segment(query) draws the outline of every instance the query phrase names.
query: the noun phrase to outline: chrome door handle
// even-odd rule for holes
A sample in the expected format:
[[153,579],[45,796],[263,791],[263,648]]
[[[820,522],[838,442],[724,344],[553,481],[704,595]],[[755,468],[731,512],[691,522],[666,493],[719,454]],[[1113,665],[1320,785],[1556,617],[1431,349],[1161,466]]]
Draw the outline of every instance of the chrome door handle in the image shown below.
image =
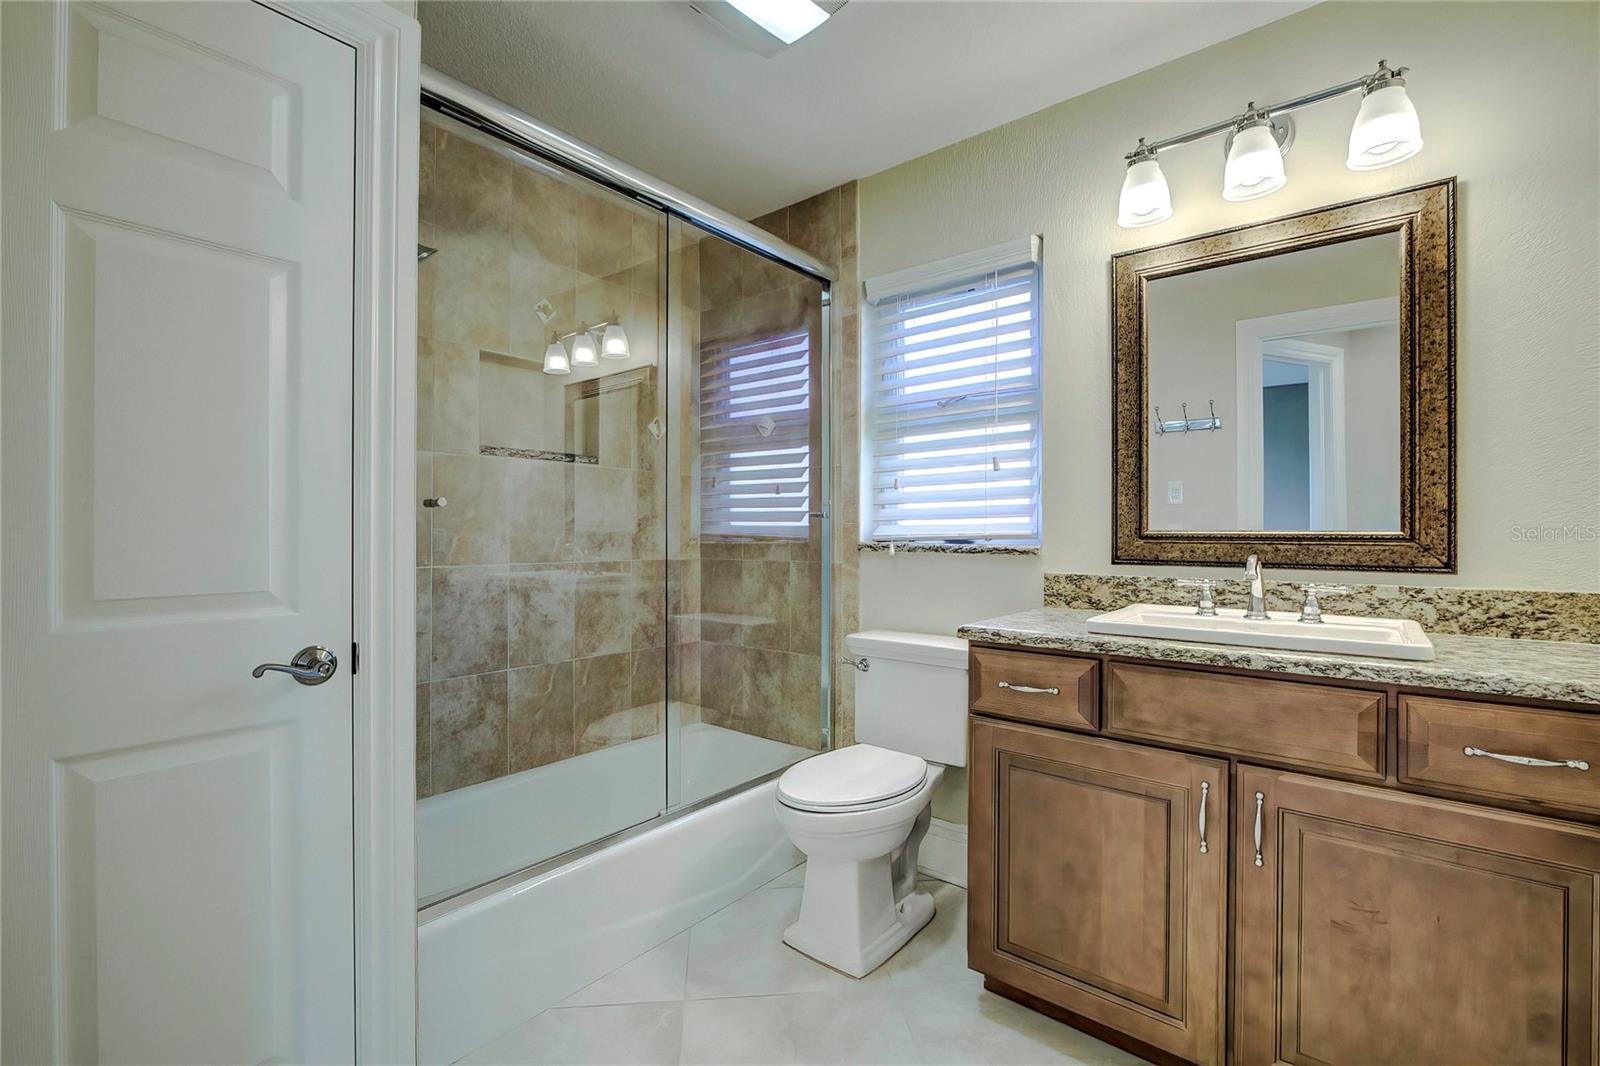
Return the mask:
[[1199,839],[1199,853],[1204,854],[1208,853],[1207,832],[1207,805],[1209,789],[1209,782],[1202,782],[1198,817]]
[[321,684],[333,676],[338,666],[337,658],[325,647],[313,645],[302,649],[294,656],[289,664],[266,663],[259,665],[252,670],[252,677],[259,679],[268,671],[288,673],[301,685],[313,686]]
[[998,688],[1005,689],[1024,694],[1042,694],[1059,695],[1061,690],[1057,687],[1051,687],[1045,688],[1014,684],[1001,680],[996,683]]
[[1255,794],[1254,836],[1254,865],[1259,868],[1264,865],[1262,850],[1263,824],[1263,812],[1264,794],[1258,790]]
[[1544,767],[1567,768],[1580,771],[1588,771],[1590,767],[1589,762],[1582,760],[1551,760],[1527,756],[1497,753],[1474,747],[1468,746],[1463,748],[1463,754],[1468,757],[1484,757],[1507,763],[1532,767]]

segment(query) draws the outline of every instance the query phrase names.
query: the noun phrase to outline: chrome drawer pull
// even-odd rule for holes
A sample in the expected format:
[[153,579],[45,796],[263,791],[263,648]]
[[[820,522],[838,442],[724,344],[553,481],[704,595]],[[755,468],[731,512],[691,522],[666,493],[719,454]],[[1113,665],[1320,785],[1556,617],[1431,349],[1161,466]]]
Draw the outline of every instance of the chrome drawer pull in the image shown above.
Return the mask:
[[1025,694],[1040,694],[1059,695],[1061,690],[1057,687],[1051,687],[1045,688],[1014,684],[1001,680],[997,682],[997,687]]
[[1264,865],[1262,850],[1263,816],[1263,810],[1264,794],[1258,790],[1255,794],[1254,839],[1254,865],[1259,868]]
[[1583,772],[1590,769],[1589,762],[1582,760],[1549,760],[1526,756],[1497,753],[1474,747],[1463,747],[1463,754],[1468,757],[1484,757],[1511,764],[1534,767],[1567,768]]
[[1209,789],[1209,782],[1202,782],[1198,817],[1199,837],[1199,853],[1204,854],[1208,853],[1208,845],[1206,837],[1207,825],[1207,815],[1206,811]]

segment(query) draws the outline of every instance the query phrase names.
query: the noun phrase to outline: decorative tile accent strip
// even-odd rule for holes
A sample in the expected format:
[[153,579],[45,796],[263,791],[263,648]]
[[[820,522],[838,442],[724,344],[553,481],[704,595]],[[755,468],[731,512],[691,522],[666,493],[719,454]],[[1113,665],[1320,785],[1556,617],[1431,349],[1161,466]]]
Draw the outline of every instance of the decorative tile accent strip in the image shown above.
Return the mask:
[[875,554],[928,553],[1026,556],[1037,556],[1041,552],[1037,546],[1020,546],[979,543],[968,544],[954,543],[895,543],[874,541],[858,543],[858,552]]
[[[1326,613],[1414,619],[1429,633],[1524,639],[1600,643],[1600,593],[1352,584],[1349,593],[1318,595]],[[1112,610],[1134,602],[1185,604],[1195,602],[1196,589],[1177,586],[1175,578],[1136,576],[1047,573],[1044,579],[1044,605],[1092,611]],[[1303,596],[1299,581],[1267,580],[1265,588],[1269,609],[1298,610]],[[1247,596],[1244,580],[1221,580],[1216,582],[1217,600],[1223,606],[1242,606]]]
[[1084,625],[1095,609],[1074,610],[1045,607],[961,626],[957,635],[977,642],[1334,678],[1420,688],[1444,689],[1526,699],[1592,704],[1600,703],[1600,644],[1450,635],[1433,635],[1436,657],[1430,662],[1417,662],[1091,634]]
[[567,452],[560,452],[486,445],[481,445],[480,455],[506,457],[520,459],[598,465],[599,456]]

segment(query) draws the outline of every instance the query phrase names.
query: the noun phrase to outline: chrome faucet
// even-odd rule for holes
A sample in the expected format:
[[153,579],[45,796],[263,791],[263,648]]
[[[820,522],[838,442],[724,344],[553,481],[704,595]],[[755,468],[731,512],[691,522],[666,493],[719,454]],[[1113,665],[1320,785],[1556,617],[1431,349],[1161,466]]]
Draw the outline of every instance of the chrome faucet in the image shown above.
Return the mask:
[[1250,600],[1249,607],[1244,616],[1247,620],[1267,620],[1269,617],[1264,604],[1263,573],[1259,558],[1256,554],[1252,554],[1246,559],[1244,576],[1250,583]]

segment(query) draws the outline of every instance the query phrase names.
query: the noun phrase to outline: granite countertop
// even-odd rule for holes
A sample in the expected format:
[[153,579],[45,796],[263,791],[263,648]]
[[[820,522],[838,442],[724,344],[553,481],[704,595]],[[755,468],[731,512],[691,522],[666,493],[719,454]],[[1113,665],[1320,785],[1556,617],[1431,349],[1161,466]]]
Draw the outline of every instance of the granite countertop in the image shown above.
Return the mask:
[[963,625],[957,635],[976,642],[1214,666],[1363,681],[1402,686],[1454,690],[1530,700],[1600,704],[1600,645],[1574,642],[1428,634],[1436,649],[1435,660],[1424,662],[1093,634],[1086,629],[1086,620],[1099,612],[1058,608],[1039,608]]

